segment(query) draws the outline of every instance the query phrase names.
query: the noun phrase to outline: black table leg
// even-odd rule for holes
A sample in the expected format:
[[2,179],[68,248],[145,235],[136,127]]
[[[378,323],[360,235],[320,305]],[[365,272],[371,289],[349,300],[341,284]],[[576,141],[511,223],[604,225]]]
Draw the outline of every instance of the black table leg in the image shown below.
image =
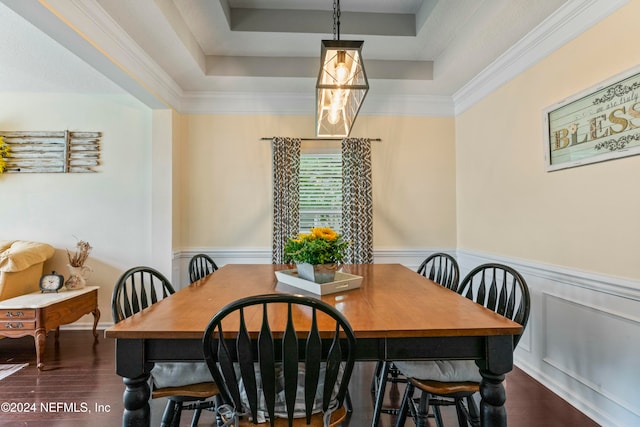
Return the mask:
[[491,336],[486,338],[486,359],[475,362],[479,366],[482,379],[480,385],[481,404],[480,405],[480,419],[482,427],[507,427],[507,415],[504,406],[506,399],[506,393],[503,384],[505,374],[513,369],[513,337],[508,335],[503,336]]
[[150,391],[148,380],[150,375],[146,374],[135,378],[122,378],[126,388],[123,395],[124,410],[123,415],[123,427],[150,427],[150,407],[149,403]]
[[125,385],[125,390],[123,394],[123,403],[124,407],[123,416],[123,427],[150,427],[150,410],[149,401],[151,393],[149,383],[150,372],[153,364],[145,362],[144,358],[145,352],[145,344],[144,340],[138,339],[116,339],[116,373],[122,377]]
[[493,374],[487,371],[479,370],[483,378],[480,385],[480,394],[482,399],[480,404],[481,422],[481,426],[497,426],[495,427],[507,426],[507,420],[506,411],[504,407],[504,403],[506,399],[506,393],[503,385],[504,375],[499,375]]

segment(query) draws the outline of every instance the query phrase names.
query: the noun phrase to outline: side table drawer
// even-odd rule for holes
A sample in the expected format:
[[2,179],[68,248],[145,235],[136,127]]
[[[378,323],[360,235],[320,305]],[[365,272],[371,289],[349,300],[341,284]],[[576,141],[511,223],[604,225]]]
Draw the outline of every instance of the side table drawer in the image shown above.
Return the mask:
[[0,321],[0,331],[6,331],[27,330],[35,330],[35,320],[24,321],[17,319],[12,321]]
[[0,321],[9,320],[35,319],[36,311],[35,309],[0,309]]

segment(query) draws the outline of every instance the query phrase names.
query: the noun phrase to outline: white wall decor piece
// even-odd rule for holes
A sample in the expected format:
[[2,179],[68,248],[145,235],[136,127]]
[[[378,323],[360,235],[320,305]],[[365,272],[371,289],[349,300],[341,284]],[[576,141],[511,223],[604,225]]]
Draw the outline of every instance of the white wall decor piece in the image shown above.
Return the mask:
[[0,131],[0,135],[9,146],[10,150],[6,159],[6,173],[78,173],[97,172],[94,168],[100,164],[100,141],[102,134],[97,132],[66,131]]
[[551,171],[628,156],[640,154],[640,66],[610,78],[606,81],[587,89],[545,109],[543,120],[545,124],[545,155],[547,171]]

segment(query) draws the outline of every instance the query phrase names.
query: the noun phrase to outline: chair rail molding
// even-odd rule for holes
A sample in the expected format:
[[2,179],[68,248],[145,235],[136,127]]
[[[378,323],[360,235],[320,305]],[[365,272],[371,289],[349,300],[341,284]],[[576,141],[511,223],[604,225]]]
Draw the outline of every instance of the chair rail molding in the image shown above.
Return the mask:
[[[227,263],[267,264],[271,263],[272,257],[271,248],[218,248],[197,247],[193,248],[186,248],[173,252],[173,267],[172,282],[179,288],[186,286],[188,282],[188,262],[195,254],[203,253],[210,256],[220,268]],[[436,247],[438,248],[374,248],[374,263],[396,263],[401,264],[415,271],[423,260],[428,256],[437,252],[446,252],[455,256],[456,250],[452,248]]]
[[[461,259],[469,270],[479,264],[487,262],[500,262],[514,267],[522,274],[528,273],[541,279],[552,280],[556,282],[604,293],[640,302],[640,280],[635,280],[606,275],[574,269],[567,267],[526,260],[467,250],[457,249],[458,261],[462,269]],[[462,270],[460,275],[464,276]]]

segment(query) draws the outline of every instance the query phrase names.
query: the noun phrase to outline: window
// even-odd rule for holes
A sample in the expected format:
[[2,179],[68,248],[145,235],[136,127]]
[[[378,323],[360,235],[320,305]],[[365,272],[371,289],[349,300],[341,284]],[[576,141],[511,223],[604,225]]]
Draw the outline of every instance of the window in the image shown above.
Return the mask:
[[300,215],[300,232],[307,234],[312,227],[330,227],[339,232],[341,231],[342,207],[342,158],[341,153],[320,154],[314,153],[302,153],[300,159],[300,205],[299,209]]

